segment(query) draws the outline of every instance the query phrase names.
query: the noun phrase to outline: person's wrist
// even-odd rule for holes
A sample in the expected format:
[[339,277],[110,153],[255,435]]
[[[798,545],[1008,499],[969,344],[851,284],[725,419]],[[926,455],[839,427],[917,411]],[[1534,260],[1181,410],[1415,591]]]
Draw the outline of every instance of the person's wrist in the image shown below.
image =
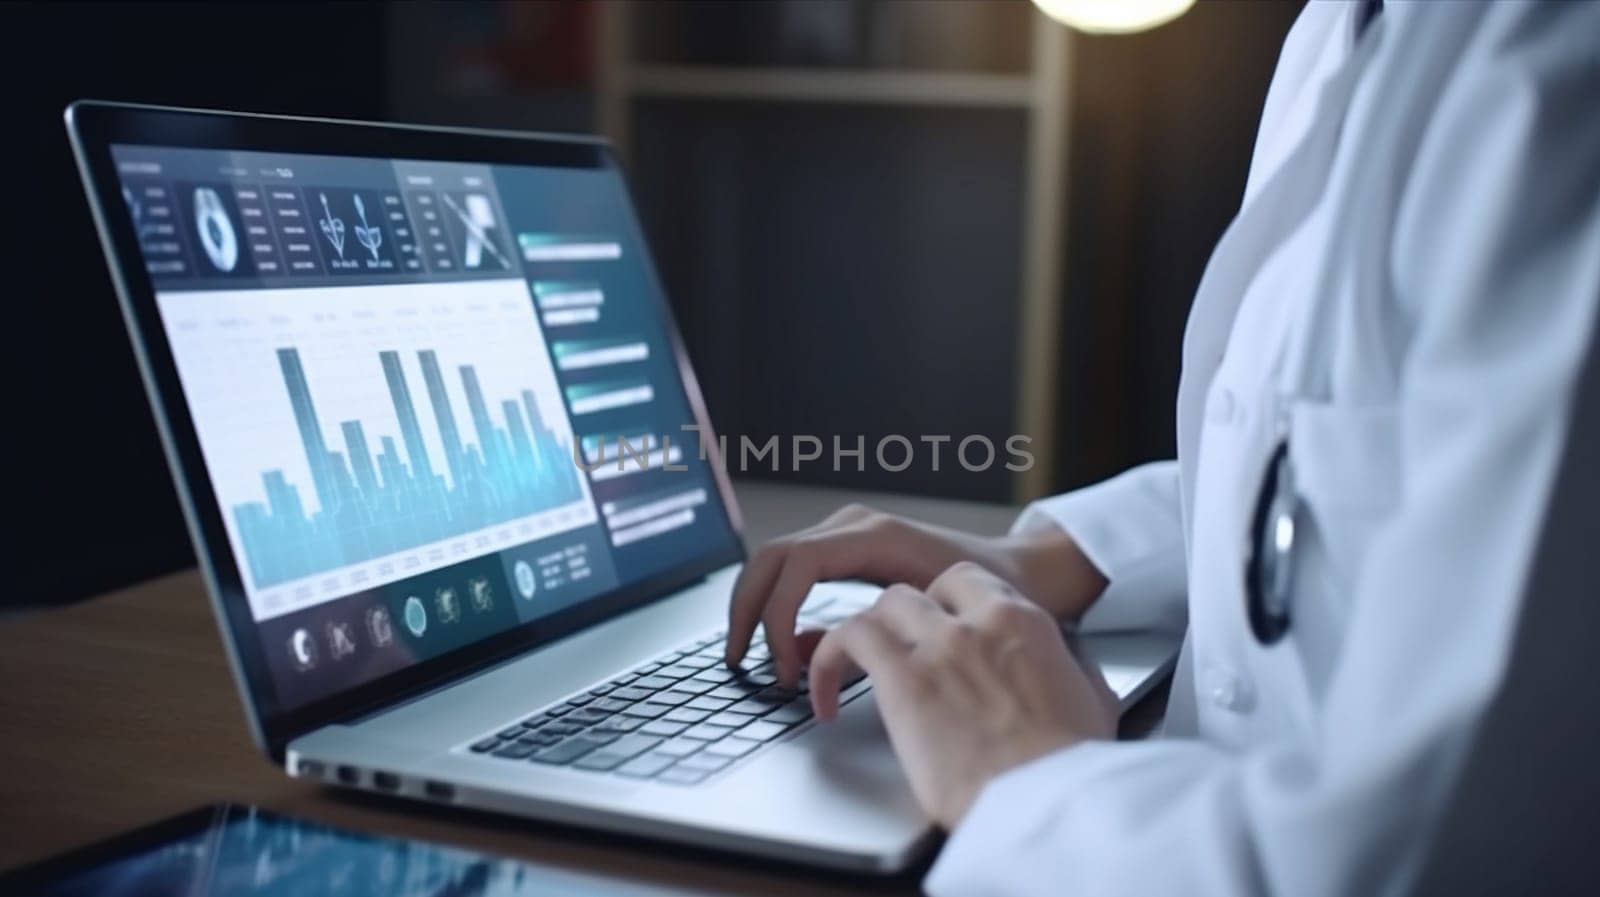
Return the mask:
[[1013,582],[1026,595],[1058,619],[1075,621],[1081,617],[1105,589],[1109,582],[1066,531],[1054,526],[999,537],[1000,548],[1013,575]]
[[1062,730],[1033,739],[1026,745],[1005,744],[1002,755],[989,758],[988,764],[951,795],[950,805],[936,813],[936,822],[947,831],[953,831],[968,814],[983,793],[999,779],[1022,767],[1075,746],[1092,738]]

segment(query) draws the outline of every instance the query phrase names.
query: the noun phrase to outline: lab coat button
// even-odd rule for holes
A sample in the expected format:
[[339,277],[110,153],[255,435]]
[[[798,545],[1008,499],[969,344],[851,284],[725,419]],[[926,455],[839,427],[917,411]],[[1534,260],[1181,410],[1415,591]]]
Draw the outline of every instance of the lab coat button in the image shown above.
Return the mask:
[[1230,423],[1233,419],[1237,403],[1231,390],[1224,388],[1220,388],[1216,392],[1211,399],[1208,416],[1211,423],[1221,425]]
[[1253,702],[1250,688],[1239,676],[1219,666],[1209,666],[1206,671],[1204,682],[1205,692],[1214,705],[1222,709],[1236,713],[1247,713]]

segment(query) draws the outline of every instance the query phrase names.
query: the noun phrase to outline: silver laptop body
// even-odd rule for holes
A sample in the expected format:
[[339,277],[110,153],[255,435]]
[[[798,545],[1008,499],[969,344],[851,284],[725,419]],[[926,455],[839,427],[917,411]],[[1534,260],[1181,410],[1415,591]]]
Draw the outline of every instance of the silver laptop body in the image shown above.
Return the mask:
[[[885,736],[869,682],[858,682],[845,692],[840,717],[831,725],[809,720],[778,736],[773,743],[690,788],[611,774],[504,761],[471,753],[470,745],[574,697],[584,700],[591,689],[662,655],[684,651],[723,631],[735,567],[665,600],[577,634],[410,703],[343,725],[330,726],[290,743],[287,769],[335,784],[846,870],[889,873],[913,863],[931,842],[934,831],[917,806]],[[1078,639],[1079,651],[1097,663],[1126,711],[1171,669],[1176,641],[1159,635],[1105,634]],[[818,586],[806,608],[812,622],[823,623],[871,603],[879,589],[854,583]]]

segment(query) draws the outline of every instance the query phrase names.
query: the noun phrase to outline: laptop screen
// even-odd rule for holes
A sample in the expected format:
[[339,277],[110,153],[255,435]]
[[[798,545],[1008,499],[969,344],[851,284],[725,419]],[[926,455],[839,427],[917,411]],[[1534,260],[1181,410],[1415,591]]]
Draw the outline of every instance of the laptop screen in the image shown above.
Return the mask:
[[116,144],[111,152],[226,536],[280,708],[294,708],[564,610],[665,570],[736,538],[696,433],[666,315],[623,184],[613,170],[246,152]]

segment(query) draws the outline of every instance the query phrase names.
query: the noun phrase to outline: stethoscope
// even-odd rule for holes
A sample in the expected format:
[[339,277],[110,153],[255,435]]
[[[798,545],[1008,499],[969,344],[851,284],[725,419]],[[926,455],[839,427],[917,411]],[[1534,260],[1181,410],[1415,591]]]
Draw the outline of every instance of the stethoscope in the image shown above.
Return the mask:
[[1252,518],[1245,570],[1246,611],[1253,634],[1262,645],[1270,645],[1280,640],[1290,629],[1294,570],[1293,554],[1299,531],[1302,503],[1296,490],[1294,472],[1288,438],[1286,434],[1278,442],[1263,473]]
[[[1297,490],[1287,417],[1280,416],[1279,436],[1262,475],[1247,538],[1244,578],[1247,617],[1253,634],[1264,647],[1280,641],[1290,629],[1295,568],[1294,559],[1296,542],[1301,537],[1305,506]],[[1299,369],[1298,383],[1305,384],[1313,380],[1313,354],[1310,350],[1310,334],[1319,329],[1330,306],[1316,303],[1307,326],[1302,330],[1298,358],[1291,357],[1287,369]],[[1357,40],[1382,10],[1382,0],[1365,0],[1355,22]]]

